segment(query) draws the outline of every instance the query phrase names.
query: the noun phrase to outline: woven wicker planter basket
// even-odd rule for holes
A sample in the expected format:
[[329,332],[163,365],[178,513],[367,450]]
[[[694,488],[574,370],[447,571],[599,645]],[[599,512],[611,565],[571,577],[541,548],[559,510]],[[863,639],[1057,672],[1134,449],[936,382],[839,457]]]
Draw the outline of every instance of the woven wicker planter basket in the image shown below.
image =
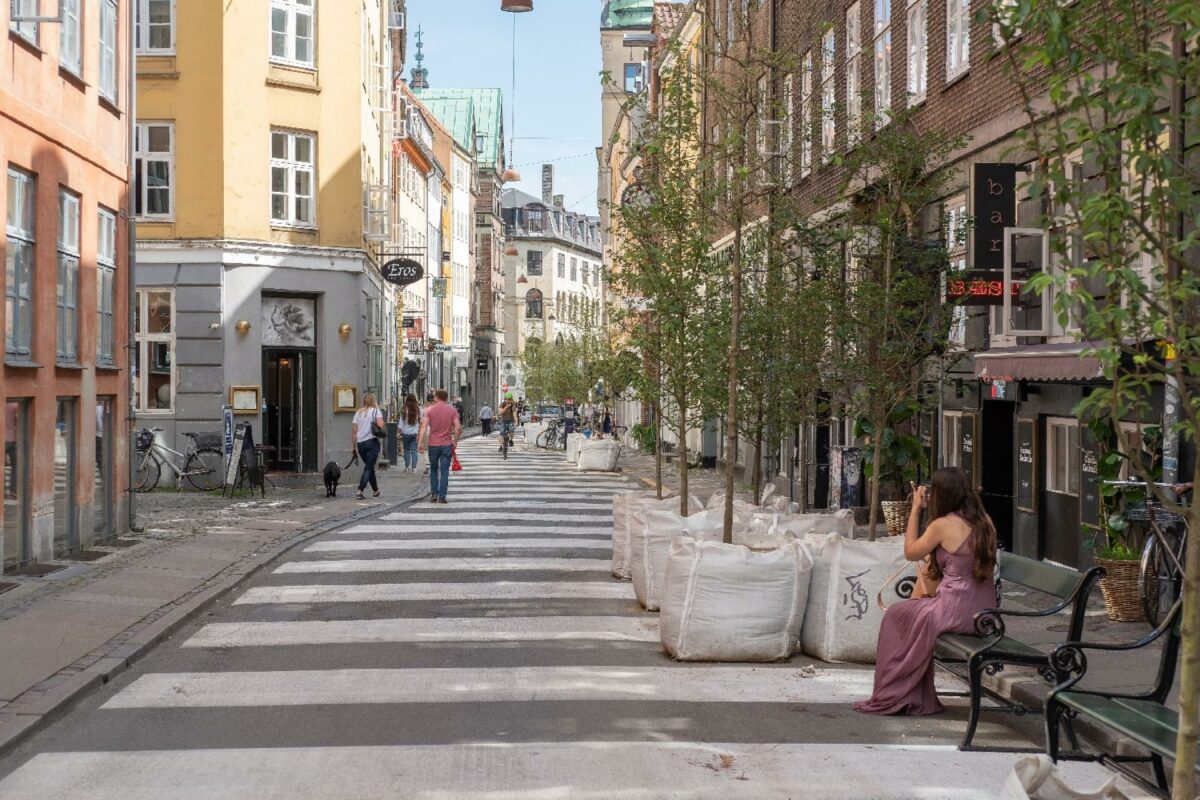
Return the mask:
[[910,499],[903,501],[881,501],[881,504],[888,533],[893,536],[902,535],[905,531],[912,506]]
[[1104,568],[1107,574],[1100,582],[1101,591],[1109,618],[1114,621],[1133,622],[1144,620],[1144,612],[1138,585],[1140,561],[1112,560],[1097,558],[1095,563]]

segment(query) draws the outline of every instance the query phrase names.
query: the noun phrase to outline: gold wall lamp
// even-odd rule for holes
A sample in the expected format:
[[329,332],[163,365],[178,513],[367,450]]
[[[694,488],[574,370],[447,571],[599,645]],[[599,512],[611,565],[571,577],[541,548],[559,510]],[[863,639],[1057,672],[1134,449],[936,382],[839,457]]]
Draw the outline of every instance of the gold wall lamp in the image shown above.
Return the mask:
[[238,320],[235,324],[235,329],[239,334],[244,335],[250,331],[251,327],[251,323],[247,320]]
[[341,323],[337,329],[339,334],[344,337],[349,336],[352,330],[352,326],[348,323]]

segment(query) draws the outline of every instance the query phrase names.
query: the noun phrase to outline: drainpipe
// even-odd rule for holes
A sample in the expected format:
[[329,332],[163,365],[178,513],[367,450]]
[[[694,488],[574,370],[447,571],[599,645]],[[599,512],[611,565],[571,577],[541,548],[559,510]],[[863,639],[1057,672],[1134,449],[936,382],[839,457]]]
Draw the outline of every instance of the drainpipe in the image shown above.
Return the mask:
[[136,224],[135,220],[136,198],[135,172],[136,92],[135,14],[133,2],[126,4],[127,70],[126,102],[127,112],[127,154],[126,249],[127,314],[127,372],[129,376],[129,401],[126,405],[127,417],[128,529],[132,532],[139,532],[144,529],[136,523],[136,452],[135,373],[133,367],[135,362],[137,343],[134,333],[135,329],[136,306],[135,271]]

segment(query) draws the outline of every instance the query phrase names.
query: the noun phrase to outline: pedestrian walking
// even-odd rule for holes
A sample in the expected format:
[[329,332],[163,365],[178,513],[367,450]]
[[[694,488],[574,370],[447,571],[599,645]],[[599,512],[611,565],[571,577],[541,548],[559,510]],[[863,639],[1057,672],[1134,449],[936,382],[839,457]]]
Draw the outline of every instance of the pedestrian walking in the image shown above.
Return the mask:
[[452,404],[459,418],[460,424],[465,425],[465,409],[461,397],[455,397]]
[[386,435],[383,418],[373,393],[368,392],[364,394],[362,407],[357,410],[352,420],[352,436],[354,451],[358,454],[363,466],[356,495],[358,499],[364,499],[364,490],[369,482],[375,497],[380,496],[375,467],[381,450],[380,439]]
[[448,402],[448,394],[443,388],[435,391],[435,399],[433,405],[426,409],[419,433],[419,449],[423,449],[421,442],[427,442],[429,454],[429,470],[431,489],[431,502],[445,504],[453,449],[461,435],[462,426],[456,411]]
[[418,462],[417,441],[423,414],[415,394],[409,393],[405,400],[398,424],[398,428],[402,437],[403,459],[405,472],[416,472]]
[[482,427],[482,432],[484,436],[489,436],[491,432],[494,413],[489,404],[485,402],[480,409],[479,416]]

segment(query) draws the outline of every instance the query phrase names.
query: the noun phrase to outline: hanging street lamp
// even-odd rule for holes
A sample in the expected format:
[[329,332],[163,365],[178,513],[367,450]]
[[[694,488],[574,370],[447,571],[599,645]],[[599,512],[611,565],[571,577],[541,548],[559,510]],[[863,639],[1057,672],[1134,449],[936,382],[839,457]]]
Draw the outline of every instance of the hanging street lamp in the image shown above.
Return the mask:
[[533,10],[533,4],[532,0],[501,0],[501,10],[505,12],[519,13],[528,12]]

